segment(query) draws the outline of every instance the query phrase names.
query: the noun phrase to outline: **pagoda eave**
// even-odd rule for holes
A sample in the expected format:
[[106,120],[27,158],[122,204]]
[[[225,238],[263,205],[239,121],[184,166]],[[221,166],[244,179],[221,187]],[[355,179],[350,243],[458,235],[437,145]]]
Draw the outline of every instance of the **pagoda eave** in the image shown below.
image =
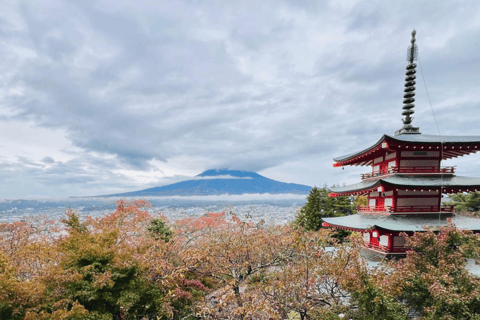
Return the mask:
[[407,190],[420,191],[437,190],[441,189],[442,193],[447,193],[470,192],[480,191],[480,178],[476,178],[455,176],[451,176],[445,177],[441,175],[431,176],[407,176],[397,174],[371,181],[365,181],[355,184],[342,187],[336,187],[329,188],[329,197],[359,195],[366,194],[373,191]]
[[439,220],[438,215],[396,215],[380,216],[360,214],[333,218],[323,218],[324,222],[324,226],[346,229],[354,231],[374,230],[383,230],[393,232],[414,232],[425,231],[425,227],[435,230],[448,225],[448,219],[461,230],[480,231],[480,219],[456,215],[450,216],[444,216]]
[[329,188],[329,197],[365,195],[366,201],[357,207],[358,214],[343,217],[323,218],[323,226],[360,232],[366,249],[387,255],[405,254],[409,250],[406,239],[415,232],[425,231],[425,227],[436,232],[452,223],[459,229],[480,232],[480,219],[458,216],[454,214],[455,206],[443,203],[442,198],[444,193],[475,192],[480,190],[480,178],[455,176],[456,166],[442,166],[442,160],[454,158],[474,153],[480,150],[480,136],[450,136],[421,134],[420,128],[411,123],[414,119],[416,74],[418,51],[416,43],[416,30],[412,30],[411,44],[408,48],[402,111],[402,120],[403,126],[392,135],[384,134],[377,142],[366,149],[348,154],[334,159],[334,167],[353,166],[371,166],[371,171],[361,174],[361,182],[349,185]]
[[361,151],[340,157],[334,158],[334,167],[350,166],[370,166],[376,157],[386,152],[407,151],[440,151],[442,160],[450,159],[469,154],[474,153],[480,150],[480,136],[446,136],[426,135],[421,134],[417,135],[405,135],[395,136],[383,135],[379,141],[370,147]]

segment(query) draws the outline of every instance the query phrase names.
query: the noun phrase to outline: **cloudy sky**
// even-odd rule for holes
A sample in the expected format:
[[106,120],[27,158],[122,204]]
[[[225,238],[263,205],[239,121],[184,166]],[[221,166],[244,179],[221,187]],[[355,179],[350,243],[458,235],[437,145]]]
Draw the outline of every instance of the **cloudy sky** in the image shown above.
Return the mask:
[[[53,0],[21,1],[9,0],[0,2],[0,198],[79,196],[129,191],[172,183],[214,168],[251,170],[273,179],[310,185],[356,182],[367,168],[332,168],[332,158],[364,148],[374,143],[385,133],[392,134],[400,127],[406,51],[412,29],[416,29],[422,69],[441,133],[447,135],[480,135],[480,1],[303,1],[299,0],[225,1]],[[414,124],[424,133],[438,134],[419,68]],[[480,176],[480,154],[447,162],[459,166],[458,174]]]

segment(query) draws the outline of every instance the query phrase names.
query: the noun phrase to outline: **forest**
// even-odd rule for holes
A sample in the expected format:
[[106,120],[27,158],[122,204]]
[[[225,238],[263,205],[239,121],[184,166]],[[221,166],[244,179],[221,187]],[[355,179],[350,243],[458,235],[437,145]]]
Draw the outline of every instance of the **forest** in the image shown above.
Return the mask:
[[[171,222],[159,213],[153,213],[147,201],[119,201],[115,211],[100,218],[82,217],[68,209],[62,221],[52,221],[45,217],[18,222],[0,224],[0,319],[285,319],[480,319],[480,279],[466,270],[467,259],[480,259],[480,236],[471,232],[459,230],[451,223],[440,230],[426,230],[408,239],[409,250],[405,258],[387,261],[372,269],[361,256],[362,239],[358,233],[340,234],[333,230],[320,227],[321,215],[350,214],[351,204],[342,199],[337,203],[325,203],[320,188],[309,196],[309,203],[299,211],[296,221],[283,225],[270,225],[264,221],[254,222],[249,217],[238,217],[232,212],[212,213]],[[315,217],[311,214],[312,207],[319,206],[343,207],[346,211],[323,211]]]

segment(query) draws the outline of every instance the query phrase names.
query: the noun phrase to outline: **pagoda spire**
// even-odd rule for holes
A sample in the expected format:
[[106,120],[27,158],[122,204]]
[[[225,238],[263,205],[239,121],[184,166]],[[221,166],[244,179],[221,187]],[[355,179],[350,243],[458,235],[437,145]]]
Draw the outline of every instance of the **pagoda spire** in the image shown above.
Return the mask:
[[407,50],[407,60],[405,84],[403,106],[403,110],[402,115],[405,116],[402,120],[403,124],[403,127],[395,132],[395,135],[406,134],[420,134],[418,127],[414,127],[410,124],[412,123],[415,104],[414,104],[416,77],[416,69],[417,65],[413,62],[417,60],[418,52],[418,48],[415,42],[416,29],[414,29],[411,34],[412,35],[411,44]]

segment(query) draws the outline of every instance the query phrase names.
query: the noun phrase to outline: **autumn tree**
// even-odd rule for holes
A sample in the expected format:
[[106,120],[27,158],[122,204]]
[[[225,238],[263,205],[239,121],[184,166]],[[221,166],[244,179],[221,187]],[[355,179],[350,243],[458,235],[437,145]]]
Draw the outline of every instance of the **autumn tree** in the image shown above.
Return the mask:
[[295,241],[292,247],[294,251],[294,257],[289,263],[281,265],[264,275],[264,279],[254,285],[257,293],[255,304],[258,308],[269,310],[271,318],[285,319],[292,316],[297,316],[300,320],[313,319],[338,319],[338,314],[348,310],[349,292],[342,287],[342,279],[356,263],[360,263],[357,251],[350,246],[342,245],[335,250],[327,250],[326,246],[330,240],[330,230],[323,230],[319,232],[305,232],[298,230],[292,234]]
[[369,206],[368,205],[368,200],[367,196],[363,195],[357,195],[354,201],[354,205],[357,207]]
[[261,319],[268,316],[265,310],[258,310],[252,303],[253,296],[249,289],[248,283],[266,271],[289,262],[292,257],[294,239],[289,235],[291,228],[279,226],[266,226],[261,222],[242,221],[234,215],[228,220],[224,212],[222,213],[212,213],[202,217],[185,219],[176,223],[174,228],[180,231],[175,241],[182,244],[179,252],[182,257],[182,262],[194,277],[203,281],[205,285],[209,286],[211,292],[207,294],[205,302],[199,305],[199,313],[206,318],[237,319]]
[[175,265],[179,247],[175,247],[175,241],[166,242],[165,235],[171,236],[164,227],[160,237],[151,237],[152,225],[159,226],[148,212],[148,203],[141,201],[126,202],[120,201],[114,213],[98,218],[87,217],[83,222],[73,211],[68,210],[63,229],[54,229],[49,221],[26,222],[0,225],[0,318],[5,319],[109,319],[119,315],[120,306],[124,308],[125,315],[130,316],[153,314],[163,319],[186,318],[190,315],[194,315],[193,302],[203,291],[203,286],[199,281],[187,279],[185,266]]
[[453,224],[449,223],[449,225],[440,229],[438,233],[428,229],[424,232],[415,234],[407,239],[407,246],[413,250],[408,252],[406,258],[391,264],[395,271],[388,278],[388,286],[384,286],[391,292],[398,295],[401,301],[419,312],[426,319],[480,319],[480,279],[469,272],[466,268],[467,258],[478,258],[480,250],[480,240],[479,236],[470,232],[457,229]]

